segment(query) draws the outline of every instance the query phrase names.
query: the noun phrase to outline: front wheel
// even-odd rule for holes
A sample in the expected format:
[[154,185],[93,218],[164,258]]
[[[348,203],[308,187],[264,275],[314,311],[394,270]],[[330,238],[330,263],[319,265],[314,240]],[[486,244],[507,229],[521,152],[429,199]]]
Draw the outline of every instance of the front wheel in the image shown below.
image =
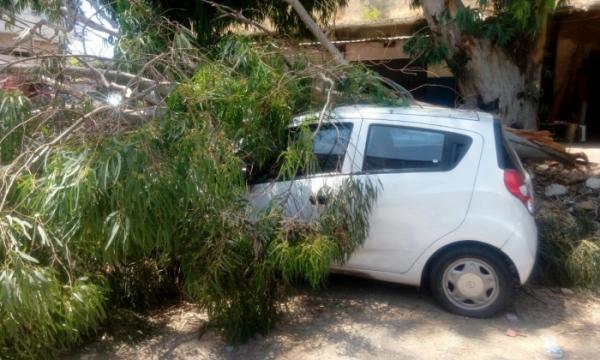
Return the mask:
[[496,254],[483,248],[475,248],[471,249],[458,249],[449,251],[442,255],[435,263],[431,271],[430,280],[433,294],[443,307],[456,314],[473,317],[490,317],[510,304],[514,291],[514,284],[507,264]]

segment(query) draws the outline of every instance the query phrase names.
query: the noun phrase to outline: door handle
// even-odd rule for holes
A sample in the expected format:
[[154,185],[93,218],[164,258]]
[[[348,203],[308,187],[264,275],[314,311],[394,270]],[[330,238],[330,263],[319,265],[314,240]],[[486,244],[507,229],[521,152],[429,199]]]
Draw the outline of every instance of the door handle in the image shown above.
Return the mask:
[[317,205],[317,204],[321,205],[325,205],[328,201],[328,197],[322,194],[319,194],[315,196],[316,195],[312,194],[309,196],[309,200],[312,205]]
[[317,201],[318,203],[323,205],[327,204],[329,197],[323,194],[318,194],[317,197]]

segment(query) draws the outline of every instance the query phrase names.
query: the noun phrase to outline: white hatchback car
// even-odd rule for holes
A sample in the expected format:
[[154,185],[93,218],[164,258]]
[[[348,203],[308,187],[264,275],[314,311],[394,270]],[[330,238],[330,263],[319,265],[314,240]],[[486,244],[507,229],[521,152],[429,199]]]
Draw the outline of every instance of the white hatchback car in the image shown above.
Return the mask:
[[[320,166],[320,173],[290,181],[259,184],[253,187],[250,200],[258,207],[267,206],[273,197],[292,188],[295,195],[288,200],[286,211],[290,216],[314,217],[320,205],[316,195],[323,186],[334,187],[347,177],[367,178],[382,185],[371,215],[369,235],[363,246],[356,250],[345,264],[333,267],[332,271],[354,274],[375,279],[418,286],[429,285],[434,295],[446,309],[459,314],[476,317],[490,316],[502,309],[511,301],[515,285],[526,283],[534,265],[537,248],[537,231],[534,219],[531,181],[509,143],[505,140],[500,122],[487,113],[415,105],[408,107],[352,106],[341,107],[334,109],[314,139],[313,149]],[[294,119],[296,124],[306,120],[305,116]]]

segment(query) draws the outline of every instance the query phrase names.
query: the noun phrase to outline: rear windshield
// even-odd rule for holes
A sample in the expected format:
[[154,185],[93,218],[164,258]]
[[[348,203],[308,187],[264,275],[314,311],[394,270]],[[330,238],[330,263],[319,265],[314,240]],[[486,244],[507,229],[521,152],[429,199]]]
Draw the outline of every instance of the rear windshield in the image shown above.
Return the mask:
[[504,131],[500,120],[496,118],[494,120],[494,129],[496,142],[497,156],[498,164],[501,169],[517,169],[517,163],[514,155],[510,149],[506,139],[504,135]]
[[518,170],[522,173],[525,173],[524,168],[516,152],[511,144],[507,139],[500,120],[496,118],[494,120],[494,127],[496,143],[498,164],[501,169],[513,169]]

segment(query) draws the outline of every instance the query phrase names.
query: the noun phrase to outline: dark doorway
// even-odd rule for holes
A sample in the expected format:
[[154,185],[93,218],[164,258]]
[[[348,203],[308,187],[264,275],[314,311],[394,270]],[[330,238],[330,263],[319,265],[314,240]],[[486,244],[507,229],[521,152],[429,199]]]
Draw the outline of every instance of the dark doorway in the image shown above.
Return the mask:
[[585,122],[588,126],[590,135],[589,138],[596,141],[600,140],[600,92],[598,89],[600,82],[600,67],[598,66],[600,63],[600,51],[596,50],[591,52],[587,62],[586,71],[587,69],[587,97],[586,95],[587,109],[585,118]]

